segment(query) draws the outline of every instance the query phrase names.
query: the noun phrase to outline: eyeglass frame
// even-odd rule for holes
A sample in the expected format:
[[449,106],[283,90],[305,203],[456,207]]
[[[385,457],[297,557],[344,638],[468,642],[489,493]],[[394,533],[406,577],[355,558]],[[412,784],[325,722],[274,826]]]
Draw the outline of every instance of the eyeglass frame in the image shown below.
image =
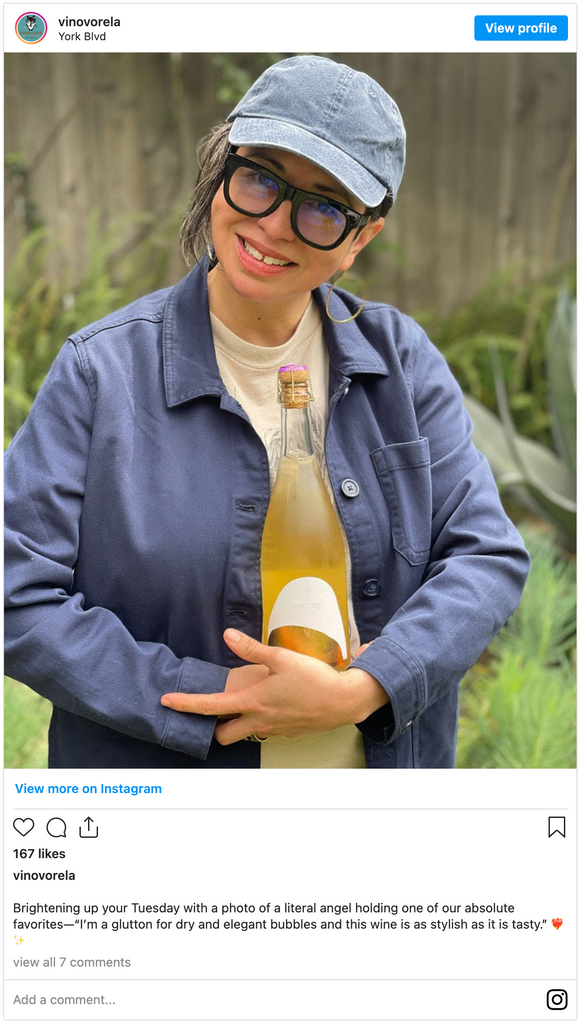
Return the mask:
[[[309,246],[319,250],[328,251],[338,247],[352,230],[363,227],[370,219],[371,213],[361,214],[336,200],[323,195],[299,189],[291,185],[267,167],[239,155],[232,151],[226,159],[223,182],[225,199],[230,206],[238,212],[246,216],[257,218],[269,216],[287,199],[291,200],[291,225],[294,232],[300,240]],[[273,203],[264,212],[252,213],[238,206],[231,198],[229,189],[231,177],[239,167],[245,167],[265,173],[279,187],[279,194]],[[345,227],[338,239],[330,245],[320,245],[304,237],[298,229],[297,220],[298,210],[302,202],[311,199],[319,200],[336,209],[346,217]]]

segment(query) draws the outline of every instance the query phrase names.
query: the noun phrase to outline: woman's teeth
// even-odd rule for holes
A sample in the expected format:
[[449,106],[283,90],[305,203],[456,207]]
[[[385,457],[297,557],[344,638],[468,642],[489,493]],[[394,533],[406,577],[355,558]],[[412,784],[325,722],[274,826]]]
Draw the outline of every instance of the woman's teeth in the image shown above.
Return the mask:
[[243,239],[244,248],[256,259],[264,262],[268,265],[285,266],[290,265],[291,261],[285,261],[274,258],[275,257],[266,256],[251,246],[247,241]]

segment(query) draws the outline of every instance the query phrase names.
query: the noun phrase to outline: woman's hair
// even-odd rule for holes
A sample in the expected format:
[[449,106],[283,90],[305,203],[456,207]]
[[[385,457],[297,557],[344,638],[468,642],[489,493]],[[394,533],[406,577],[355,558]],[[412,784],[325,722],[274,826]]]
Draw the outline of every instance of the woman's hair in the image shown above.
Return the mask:
[[180,240],[182,252],[186,264],[190,267],[212,248],[210,221],[212,201],[223,180],[226,161],[231,149],[229,134],[232,127],[231,122],[223,122],[214,127],[212,131],[199,142],[197,149],[198,164],[200,169],[194,194],[182,221],[180,232]]
[[[190,267],[201,259],[206,253],[213,253],[210,222],[212,201],[223,181],[226,162],[232,148],[228,138],[233,123],[224,122],[219,124],[206,136],[200,141],[197,150],[199,173],[194,194],[182,221],[180,232],[181,250],[186,263]],[[372,209],[366,209],[373,221],[386,215],[394,202],[389,190],[380,205]]]

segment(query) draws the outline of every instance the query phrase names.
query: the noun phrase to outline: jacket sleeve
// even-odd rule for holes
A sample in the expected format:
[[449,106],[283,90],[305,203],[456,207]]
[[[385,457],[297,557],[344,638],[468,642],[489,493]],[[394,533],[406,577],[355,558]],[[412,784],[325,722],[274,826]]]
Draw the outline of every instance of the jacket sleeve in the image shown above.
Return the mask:
[[136,738],[161,745],[200,758],[206,758],[215,728],[215,719],[177,713],[159,704],[164,692],[209,693],[224,690],[228,669],[187,657],[180,660],[163,644],[136,641],[115,614],[103,607],[86,608],[82,593],[73,593],[74,570],[79,546],[79,527],[91,441],[93,405],[74,344],[68,341],[55,361],[25,423],[7,451],[5,466],[6,583],[5,628],[7,673],[26,684],[59,707]]
[[472,443],[472,424],[463,404],[461,390],[435,346],[421,332],[408,379],[416,412],[419,435],[429,440],[432,496],[431,550],[421,586],[390,619],[381,634],[353,664],[373,674],[390,696],[389,715],[382,709],[358,727],[364,734],[383,743],[396,739],[434,702],[441,698],[470,668],[517,607],[530,565],[521,537],[504,512],[488,462]]

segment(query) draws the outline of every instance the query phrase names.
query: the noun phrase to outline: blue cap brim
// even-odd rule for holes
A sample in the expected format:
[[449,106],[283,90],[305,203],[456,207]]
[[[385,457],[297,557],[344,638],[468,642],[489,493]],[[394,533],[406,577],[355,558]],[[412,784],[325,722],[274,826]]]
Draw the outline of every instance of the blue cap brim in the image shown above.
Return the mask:
[[386,196],[387,188],[372,175],[361,165],[332,144],[314,135],[305,129],[283,121],[261,118],[237,117],[234,121],[229,137],[230,142],[236,146],[268,146],[290,152],[300,156],[315,164],[338,180],[350,193],[368,207],[372,208],[378,206]]

